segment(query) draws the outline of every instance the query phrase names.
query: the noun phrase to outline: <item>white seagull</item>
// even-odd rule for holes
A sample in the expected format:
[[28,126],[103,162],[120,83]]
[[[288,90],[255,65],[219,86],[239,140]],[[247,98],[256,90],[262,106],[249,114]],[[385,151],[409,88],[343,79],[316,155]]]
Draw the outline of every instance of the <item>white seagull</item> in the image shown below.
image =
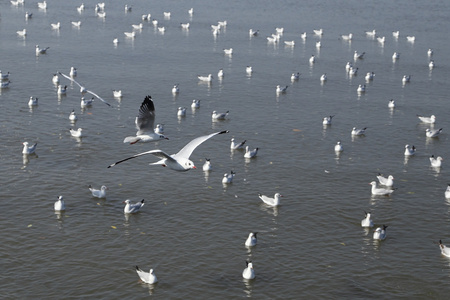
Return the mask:
[[255,277],[255,273],[253,267],[253,265],[251,261],[246,261],[246,267],[243,271],[242,275],[244,279],[249,280],[254,279]]
[[252,66],[246,66],[246,72],[247,74],[251,74],[253,71]]
[[393,31],[392,34],[395,39],[398,39],[399,35],[399,31]]
[[299,80],[300,74],[299,72],[295,73],[292,73],[291,77],[291,81],[295,81]]
[[35,48],[36,55],[45,54],[46,54],[46,51],[51,47],[41,48],[38,46],[40,45],[36,45]]
[[157,124],[154,130],[155,133],[160,134],[164,134],[164,124]]
[[393,189],[389,189],[381,188],[377,187],[377,183],[374,181],[372,181],[372,182],[368,184],[372,185],[371,191],[372,195],[381,195],[388,196],[394,192],[394,190]]
[[414,42],[415,40],[415,36],[407,36],[406,38],[408,42]]
[[72,21],[71,23],[73,27],[79,28],[81,25],[81,21]]
[[402,78],[402,82],[405,83],[406,83],[410,82],[411,76],[412,75],[404,75]]
[[120,90],[113,90],[113,94],[114,98],[121,98],[122,96],[122,91]]
[[435,115],[431,115],[430,117],[426,117],[421,115],[417,115],[417,116],[420,120],[421,122],[425,123],[434,124],[436,120],[436,119]]
[[374,231],[373,238],[375,240],[379,240],[381,241],[385,239],[387,234],[386,232],[386,228],[389,226],[383,225],[383,227],[379,227]]
[[323,29],[322,28],[320,29],[315,29],[313,30],[314,34],[319,35],[321,35],[319,36],[323,35]]
[[343,40],[351,41],[353,36],[353,34],[351,33],[347,34],[349,35],[342,34],[341,37]]
[[231,140],[230,149],[232,150],[243,149],[244,145],[246,142],[246,140],[243,140],[245,141],[239,143],[234,141],[236,140],[233,137]]
[[45,0],[42,2],[38,2],[37,4],[40,9],[46,9],[47,7],[47,2]]
[[411,156],[415,154],[416,150],[416,149],[414,145],[411,148],[408,144],[406,145],[405,146],[405,150],[404,155],[407,156]]
[[179,84],[174,84],[174,85],[172,89],[172,94],[178,94],[179,92]]
[[272,206],[278,206],[280,203],[280,197],[284,197],[279,193],[276,193],[273,198],[266,196],[267,195],[258,194],[259,198],[266,204]]
[[338,141],[335,146],[334,148],[335,152],[341,152],[343,151],[343,147],[340,141]]
[[129,38],[133,38],[137,35],[136,34],[133,30],[133,32],[124,32],[124,35]]
[[332,121],[332,118],[335,116],[333,115],[329,115],[331,116],[324,117],[323,120],[322,124],[325,125],[331,125]]
[[442,128],[434,130],[430,129],[427,128],[426,131],[426,136],[432,138],[438,137],[441,132],[442,132]]
[[30,106],[34,106],[38,105],[38,98],[35,98],[31,96],[28,102],[29,107]]
[[178,107],[177,116],[180,117],[185,117],[186,115],[186,107]]
[[400,53],[396,52],[394,52],[392,56],[392,59],[395,60],[399,59],[400,57]]
[[257,233],[259,232],[250,232],[247,239],[246,238],[245,245],[247,247],[252,247],[256,245],[257,243]]
[[67,89],[67,85],[63,86],[62,85],[58,85],[58,87],[57,94],[61,95],[66,94]]
[[124,203],[126,204],[124,208],[124,213],[126,214],[130,214],[137,213],[140,209],[140,208],[144,206],[145,203],[143,202],[146,200],[142,199],[141,201],[134,204],[131,204],[131,201],[128,199],[123,202]]
[[33,17],[32,16],[33,14],[28,12],[28,10],[25,14],[25,19],[29,19]]
[[210,159],[205,158],[205,164],[204,162],[202,169],[204,170],[202,171],[208,172],[212,170],[212,166],[210,160]]
[[322,82],[327,81],[327,74],[325,73],[321,75],[320,80]]
[[236,172],[232,171],[229,173],[225,173],[222,179],[222,183],[224,184],[228,184],[232,183],[233,179],[235,175],[235,173]]
[[27,30],[25,29],[21,30],[16,32],[18,36],[25,37],[27,34]]
[[198,100],[194,99],[192,101],[191,107],[192,109],[196,109],[200,108],[200,101],[202,100]]
[[71,67],[69,74],[70,77],[76,77],[77,75],[77,69],[75,67]]
[[142,270],[137,266],[136,267],[136,271],[141,280],[145,283],[150,284],[154,284],[158,282],[157,278],[154,273],[154,270],[152,269],[149,270],[149,272],[146,272]]
[[434,60],[432,60],[430,61],[428,67],[429,65],[429,69],[433,69],[435,66]]
[[147,154],[151,154],[161,159],[157,162],[149,164],[152,165],[159,165],[166,166],[173,170],[178,171],[187,171],[191,169],[196,169],[194,164],[189,158],[195,149],[202,143],[216,135],[227,133],[229,131],[222,131],[214,133],[207,135],[198,137],[194,139],[184,146],[178,153],[170,155],[161,150],[152,150],[137,154],[127,158],[119,161],[108,166],[108,168],[112,167],[118,164],[131,159]]
[[445,198],[450,199],[450,184],[448,184],[448,185],[445,192]]
[[373,220],[371,218],[371,213],[369,212],[370,213],[365,212],[365,217],[362,221],[361,219],[361,226],[364,227],[373,227],[374,225]]
[[365,77],[366,82],[367,81],[370,81],[374,79],[375,73],[373,72],[368,72]]
[[93,197],[100,198],[106,198],[106,190],[108,190],[108,188],[106,186],[102,185],[100,189],[96,189],[89,185],[89,187],[88,187],[91,192]]
[[217,73],[218,78],[223,78],[224,77],[224,73],[223,69],[219,69],[218,74]]
[[59,76],[57,74],[53,74],[52,81],[52,83],[57,84],[59,84],[60,80],[59,81]]
[[94,97],[93,97],[90,99],[85,99],[85,97],[82,97],[81,99],[80,106],[83,108],[87,107],[91,107],[94,101]]
[[351,132],[351,135],[356,136],[360,136],[365,134],[365,129],[366,131],[367,127],[361,128],[363,129],[358,129],[355,127],[354,126]]
[[390,101],[389,99],[388,106],[390,108],[395,108],[396,104],[395,106],[395,102],[392,98]]
[[366,85],[364,83],[362,86],[360,83],[357,89],[357,92],[360,93],[365,93],[366,89]]
[[146,96],[139,109],[139,111],[135,121],[137,131],[135,136],[129,136],[125,138],[123,142],[126,143],[134,144],[138,142],[152,142],[167,139],[163,134],[155,133],[154,129],[155,113],[155,108],[151,96]]
[[442,166],[442,164],[443,158],[440,156],[434,157],[434,155],[432,155],[429,159],[432,167],[434,167],[438,168]]
[[310,59],[309,57],[309,62],[310,64],[314,64],[315,62],[315,55],[311,55]]
[[450,257],[450,248],[444,245],[443,244],[441,240],[439,240],[439,246],[441,250],[441,254],[447,257]]
[[80,87],[80,91],[83,96],[86,93],[88,93],[94,96],[100,100],[107,105],[111,107],[113,107],[109,103],[95,93],[89,90],[88,90],[83,86],[71,77],[64,74],[60,72],[57,73],[68,79],[76,84]]
[[358,59],[363,59],[365,54],[365,52],[359,53],[355,50],[354,54],[354,58],[355,60]]
[[228,48],[230,49],[223,49],[225,55],[232,55],[233,51],[233,48]]
[[252,36],[257,36],[259,32],[259,30],[257,30],[249,29],[249,35]]
[[84,135],[82,133],[83,129],[81,128],[77,128],[79,129],[75,130],[71,128],[70,131],[71,136],[80,138],[81,137]]
[[0,78],[1,80],[5,80],[9,78],[10,72],[4,73],[0,70]]
[[430,58],[432,56],[434,52],[433,49],[429,48],[427,52],[427,54]]
[[394,177],[391,175],[390,175],[386,178],[380,174],[376,176],[380,184],[388,187],[392,187],[394,184]]
[[277,85],[276,89],[276,93],[280,94],[282,93],[286,93],[288,86],[283,86]]
[[249,145],[248,147],[247,145],[245,149],[246,151],[244,155],[244,158],[252,158],[256,157],[256,156],[258,152],[259,148],[256,148],[252,150],[249,149]]
[[37,147],[37,143],[34,144],[30,146],[27,146],[30,144],[27,142],[23,142],[23,147],[24,145],[22,152],[24,154],[31,154],[35,153],[36,147]]
[[225,113],[220,113],[216,111],[213,111],[212,114],[212,120],[225,120],[229,113],[229,111],[223,112]]
[[348,71],[349,75],[354,76],[356,76],[359,68],[357,67],[352,67],[354,66],[350,67]]
[[209,82],[211,82],[213,78],[212,74],[207,75],[209,76],[203,76],[199,75],[197,76],[200,81]]
[[69,120],[72,122],[78,121],[77,120],[78,118],[74,110],[73,109],[69,116]]
[[375,29],[371,31],[367,31],[365,32],[367,36],[371,36],[372,37],[376,36],[376,30]]
[[57,211],[64,211],[65,209],[65,203],[63,199],[63,196],[59,196],[57,201],[54,204],[54,210]]

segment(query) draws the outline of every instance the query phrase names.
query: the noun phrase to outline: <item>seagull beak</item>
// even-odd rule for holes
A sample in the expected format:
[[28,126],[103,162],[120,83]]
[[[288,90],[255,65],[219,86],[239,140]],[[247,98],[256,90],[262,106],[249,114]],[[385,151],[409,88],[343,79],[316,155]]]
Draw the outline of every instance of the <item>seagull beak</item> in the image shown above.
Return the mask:
[[165,137],[166,140],[169,140],[169,138]]
[[193,166],[192,169],[197,169],[196,166]]

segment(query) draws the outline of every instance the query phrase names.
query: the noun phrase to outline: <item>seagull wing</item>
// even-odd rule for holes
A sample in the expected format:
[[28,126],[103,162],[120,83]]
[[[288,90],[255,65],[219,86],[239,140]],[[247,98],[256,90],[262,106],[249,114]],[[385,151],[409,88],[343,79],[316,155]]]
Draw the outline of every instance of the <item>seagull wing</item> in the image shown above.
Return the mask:
[[160,158],[161,159],[165,159],[173,161],[175,161],[172,157],[161,150],[151,150],[149,151],[143,152],[132,156],[119,161],[112,164],[108,166],[108,168],[112,167],[118,164],[128,160],[131,159],[144,155],[148,154],[152,154]]
[[155,110],[153,100],[152,102],[151,96],[146,96],[140,107],[138,114],[135,121],[138,131],[136,135],[140,135],[146,132],[154,133]]
[[57,73],[59,74],[71,81],[78,85],[80,88],[84,88],[84,87],[71,77],[60,72]]
[[230,132],[226,130],[227,131],[222,131],[203,136],[198,137],[194,139],[184,146],[179,152],[174,155],[174,157],[182,157],[188,159],[191,155],[194,150],[201,144],[215,135],[222,134]]
[[149,273],[145,272],[142,270],[137,266],[136,267],[136,271],[141,280],[146,283],[149,282]]
[[86,90],[86,92],[91,94],[97,98],[110,107],[112,107],[112,105],[110,104],[102,98],[95,93],[89,90]]

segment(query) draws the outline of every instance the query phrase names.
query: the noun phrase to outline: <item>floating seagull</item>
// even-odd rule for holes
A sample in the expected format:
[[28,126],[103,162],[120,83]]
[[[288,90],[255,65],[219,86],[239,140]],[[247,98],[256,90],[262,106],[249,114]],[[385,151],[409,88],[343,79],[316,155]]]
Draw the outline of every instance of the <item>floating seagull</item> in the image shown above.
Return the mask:
[[233,48],[228,48],[230,49],[223,49],[225,55],[232,55],[233,51]]
[[357,92],[360,93],[365,93],[366,89],[366,85],[363,84],[362,86],[360,83],[357,89]]
[[30,106],[34,106],[38,105],[38,98],[35,98],[31,96],[28,102],[29,107]]
[[81,21],[73,21],[71,22],[72,26],[79,28],[81,25]]
[[365,129],[366,131],[367,127],[361,128],[363,129],[358,129],[355,127],[354,126],[351,132],[351,135],[356,136],[360,136],[365,134]]
[[429,159],[432,167],[437,167],[437,168],[441,167],[443,158],[440,156],[439,156],[435,158],[433,154]]
[[369,36],[374,37],[376,34],[376,30],[375,29],[371,31],[367,31],[365,32],[367,36]]
[[394,52],[392,56],[392,59],[395,60],[399,59],[400,57],[400,53],[396,52]]
[[248,247],[252,247],[256,245],[257,243],[257,233],[259,232],[250,232],[248,237],[245,242],[245,246]]
[[402,79],[402,82],[405,83],[406,83],[410,82],[411,76],[412,75],[404,75]]
[[386,43],[385,42],[385,36],[381,37],[377,37],[377,41],[382,44]]
[[102,198],[106,198],[106,190],[108,190],[108,188],[106,186],[102,185],[100,189],[96,189],[89,185],[89,187],[88,187],[91,192],[93,197]]
[[433,49],[429,48],[427,52],[427,54],[430,58],[432,56],[434,52]]
[[57,94],[61,95],[66,94],[67,89],[67,85],[63,86],[62,85],[58,85],[58,87]]
[[159,165],[166,166],[173,170],[178,171],[187,171],[191,169],[196,169],[194,164],[189,158],[195,149],[202,143],[216,135],[221,134],[228,133],[228,131],[222,131],[214,133],[207,135],[198,137],[194,139],[184,146],[178,153],[170,155],[161,150],[152,150],[137,154],[127,158],[119,161],[108,166],[108,168],[112,167],[127,160],[135,158],[143,155],[150,154],[154,155],[161,159],[160,161],[149,164],[152,165]]
[[118,38],[114,38],[113,40],[113,44],[117,45],[119,42]]
[[199,75],[197,76],[200,81],[209,82],[211,82],[213,78],[212,74],[207,75],[209,76],[203,76]]
[[347,72],[349,72],[352,67],[353,67],[351,62],[347,62],[345,67]]
[[133,7],[129,6],[126,4],[124,8],[125,12],[131,12],[132,8]]
[[122,96],[122,91],[120,90],[113,90],[113,94],[114,98],[121,98]]
[[2,81],[0,84],[0,88],[4,89],[2,88],[8,88],[10,83],[10,81]]
[[379,241],[385,240],[387,234],[386,232],[386,228],[389,226],[383,225],[383,228],[379,227],[374,231],[373,238],[375,240],[381,240]]
[[139,30],[143,29],[143,24],[141,23],[139,24],[132,24],[132,29],[137,30]]
[[276,93],[280,94],[281,93],[286,93],[288,86],[283,86],[283,87],[279,85],[277,85],[276,89]]
[[200,108],[200,100],[193,99],[191,106],[192,109],[196,109]]
[[133,38],[137,35],[136,34],[133,30],[133,32],[124,32],[124,35],[129,38]]
[[47,2],[45,0],[42,2],[38,2],[37,4],[40,9],[46,9],[47,7]]
[[411,148],[409,145],[405,145],[405,150],[404,155],[407,156],[411,156],[415,154],[416,150],[415,146],[413,145]]
[[291,81],[295,81],[299,80],[300,74],[299,72],[295,73],[292,73],[291,77]]
[[374,226],[373,222],[371,218],[371,213],[369,212],[370,213],[365,212],[365,217],[362,221],[361,219],[361,226],[364,227],[372,227]]
[[174,84],[174,85],[172,89],[172,94],[178,94],[179,92],[179,84]]
[[162,134],[160,135],[164,134],[164,124],[157,124],[154,130],[155,133],[158,134]]
[[311,57],[309,59],[309,63],[311,64],[315,63],[315,55],[311,55]]
[[246,146],[246,151],[244,155],[244,158],[252,158],[256,157],[257,153],[259,149],[260,148],[256,148],[252,150],[249,149],[249,146]]
[[230,172],[232,173],[225,173],[222,179],[222,183],[224,184],[228,184],[232,183],[233,179],[235,175],[235,172],[233,171]]
[[137,266],[136,267],[136,271],[141,280],[145,283],[150,284],[154,284],[158,282],[158,281],[154,273],[153,269],[150,269],[149,272],[146,272],[142,270]]
[[253,72],[252,67],[253,66],[247,66],[246,68],[246,72],[247,74],[251,74]]
[[191,7],[188,11],[189,15],[191,15],[191,17],[194,13],[194,9],[192,8]]
[[234,138],[232,138],[231,141],[230,149],[232,150],[243,149],[243,147],[246,142],[246,140],[243,140],[245,141],[239,143],[235,142]]
[[442,132],[442,128],[434,130],[430,129],[427,128],[426,131],[426,136],[432,138],[438,137],[441,132]]
[[398,39],[399,35],[399,31],[393,31],[392,34],[394,38]]
[[406,38],[408,42],[414,42],[415,40],[415,36],[407,36]]
[[304,32],[300,35],[303,40],[306,40],[307,36],[307,34],[308,33]]
[[313,30],[314,34],[319,35],[323,35],[323,29],[315,29]]
[[70,77],[76,77],[77,75],[77,69],[75,67],[71,67],[69,74]]
[[80,128],[77,128],[79,129],[75,130],[71,128],[70,131],[71,136],[80,138],[81,137],[83,136],[82,131],[84,129]]
[[251,261],[246,261],[246,267],[243,271],[242,275],[244,279],[249,280],[254,279],[255,277],[255,273],[253,267],[253,265]]
[[229,111],[227,111],[224,113],[220,113],[216,111],[213,111],[212,114],[212,120],[225,120],[228,115]]
[[54,204],[54,210],[57,211],[64,211],[65,209],[65,203],[63,199],[63,196],[59,196],[57,201]]
[[0,78],[1,80],[5,80],[9,78],[10,72],[4,73],[0,70]]
[[431,60],[429,63],[429,69],[433,69],[435,66],[434,60]]
[[134,204],[131,204],[131,201],[128,199],[123,202],[124,203],[126,204],[124,208],[124,213],[126,214],[130,214],[137,213],[140,209],[140,208],[144,206],[145,203],[143,202],[146,200],[142,199],[141,201]]
[[395,108],[395,106],[396,106],[394,101],[392,98],[390,101],[389,99],[388,107],[391,108]]
[[280,197],[284,197],[279,193],[276,193],[273,198],[266,196],[267,195],[258,194],[259,198],[266,204],[272,206],[278,206],[280,203]]
[[123,142],[126,143],[134,144],[138,142],[152,142],[167,139],[163,134],[155,133],[154,129],[155,113],[155,108],[151,96],[147,95],[141,105],[137,116],[135,120],[136,128],[137,129],[136,136],[129,136],[125,138]]
[[167,30],[166,29],[164,26],[160,26],[159,28],[158,26],[158,32],[163,33]]
[[316,48],[321,48],[321,41],[317,41],[316,44]]
[[158,25],[158,20],[154,19],[153,18],[152,23],[155,27],[156,26]]
[[373,72],[368,72],[365,77],[366,82],[367,81],[370,81],[374,79],[375,73]]
[[372,185],[371,191],[372,195],[383,195],[388,196],[395,191],[392,189],[386,189],[377,187],[377,183],[374,181],[372,181],[372,182],[368,184]]
[[35,48],[36,55],[45,54],[46,54],[46,51],[51,47],[41,48],[38,46],[40,45],[36,45]]
[[163,12],[164,17],[166,18],[170,18],[171,16],[171,12]]
[[78,121],[77,120],[78,118],[74,110],[73,109],[69,116],[69,120],[72,122]]
[[357,67],[350,67],[348,71],[349,75],[354,76],[356,76],[359,68]]
[[390,174],[387,178],[382,176],[380,173],[378,176],[377,174],[377,178],[380,184],[388,187],[392,187],[394,183],[394,177],[391,175]]
[[354,54],[354,58],[355,60],[358,59],[363,59],[365,54],[365,52],[359,53],[355,50]]
[[277,38],[273,37],[269,37],[268,35],[267,39],[268,43],[276,43],[277,42]]
[[341,37],[344,41],[345,40],[351,41],[353,36],[353,35],[354,34],[350,33],[347,35],[342,34]]
[[20,36],[25,37],[27,34],[27,30],[25,29],[21,30],[16,32],[18,36]]
[[91,94],[100,100],[107,105],[111,107],[112,107],[111,105],[102,98],[95,93],[89,90],[88,90],[83,86],[71,77],[64,74],[60,72],[57,73],[68,79],[76,84],[80,87],[80,91],[83,96],[86,92],[87,93]]
[[177,116],[180,117],[185,117],[186,115],[186,107],[178,107]]
[[335,116],[333,115],[325,117],[324,116],[322,124],[325,125],[331,125],[332,121],[332,118]]
[[249,35],[252,36],[257,36],[259,32],[259,30],[257,30],[249,29]]
[[31,154],[35,153],[36,147],[37,147],[37,143],[34,144],[30,146],[27,146],[30,144],[27,142],[23,142],[24,147],[23,148],[22,153],[25,154]]
[[291,41],[284,41],[284,44],[287,46],[295,46],[295,41],[293,40]]
[[327,80],[327,74],[325,73],[321,75],[320,80],[322,82],[328,81]]
[[445,198],[450,199],[450,184],[448,184],[448,185],[445,192]]
[[204,162],[202,169],[204,170],[202,171],[208,172],[212,170],[212,168],[211,164],[210,159],[205,158],[205,164]]
[[417,116],[420,120],[421,122],[425,123],[434,124],[436,120],[436,119],[435,115],[431,115],[430,117],[426,117],[421,115],[417,115]]
[[444,245],[443,244],[441,240],[439,240],[439,246],[441,250],[441,254],[447,257],[450,257],[450,248]]
[[275,29],[278,35],[279,34],[283,34],[284,32],[284,28],[282,27],[279,27],[275,28]]
[[25,14],[25,19],[29,19],[33,17],[32,16],[33,14],[28,12],[28,10]]
[[83,108],[87,107],[91,107],[94,101],[94,97],[93,97],[90,99],[85,99],[85,97],[82,97],[81,99],[80,106]]
[[340,141],[338,141],[335,146],[334,148],[335,152],[341,152],[343,151],[343,147]]
[[184,29],[189,29],[190,27],[190,23],[180,23],[181,28]]
[[106,16],[106,12],[102,11],[98,12],[97,11],[97,16],[100,18],[105,18]]
[[53,74],[52,81],[54,84],[59,84],[60,80],[59,81],[59,76],[57,74]]
[[84,3],[82,3],[78,8],[77,6],[77,10],[80,14],[83,10],[84,12],[85,5],[84,7]]
[[223,69],[219,69],[218,74],[217,73],[218,78],[223,78],[224,77],[224,73]]

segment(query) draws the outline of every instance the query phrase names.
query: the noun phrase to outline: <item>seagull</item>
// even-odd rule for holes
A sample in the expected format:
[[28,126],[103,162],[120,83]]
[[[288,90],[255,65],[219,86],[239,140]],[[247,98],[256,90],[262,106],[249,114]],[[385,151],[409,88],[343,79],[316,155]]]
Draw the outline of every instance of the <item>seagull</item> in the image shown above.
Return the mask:
[[354,136],[360,136],[365,134],[365,129],[366,131],[367,127],[361,128],[363,129],[358,129],[355,127],[354,126],[351,132],[351,135]]
[[98,12],[97,11],[97,16],[100,18],[105,18],[106,16],[106,12],[102,11]]
[[194,13],[194,9],[192,8],[191,7],[188,11],[189,15],[191,15],[191,17]]
[[69,74],[70,77],[76,77],[77,75],[77,69],[75,67],[71,67]]
[[131,201],[128,199],[123,202],[124,203],[126,204],[124,208],[124,213],[126,214],[130,214],[137,213],[140,209],[140,208],[144,206],[144,199],[141,200],[141,201],[134,204],[131,204]]
[[178,107],[177,116],[180,117],[185,117],[186,115],[186,107]]
[[430,117],[426,117],[421,115],[417,115],[417,116],[420,120],[421,122],[425,123],[434,124],[436,120],[436,119],[435,115],[431,115]]
[[193,99],[192,102],[191,107],[192,109],[196,109],[200,108],[200,100]]
[[184,29],[189,29],[190,27],[190,23],[180,23],[181,28]]
[[205,162],[202,168],[204,170],[202,171],[208,172],[212,170],[212,168],[211,164],[210,159],[205,158]]
[[78,118],[74,110],[73,109],[69,116],[69,120],[72,122],[78,121],[77,120]]
[[279,193],[276,193],[274,196],[274,198],[271,198],[267,196],[260,194],[258,194],[259,198],[266,204],[272,206],[278,206],[280,203],[280,197],[284,197]]
[[244,279],[250,280],[255,278],[255,273],[253,267],[253,265],[251,261],[246,261],[246,267],[243,271],[242,275]]
[[321,48],[321,41],[317,41],[316,44],[316,48]]
[[260,148],[256,148],[252,150],[249,149],[249,145],[248,147],[247,145],[245,149],[246,151],[244,155],[244,158],[252,158],[256,157],[257,153],[259,149]]
[[391,108],[395,108],[395,106],[396,106],[394,101],[392,98],[390,101],[389,99],[388,107]]
[[9,78],[10,72],[4,73],[0,70],[0,78],[1,80],[5,80]]
[[402,82],[405,83],[410,82],[411,76],[412,75],[404,75],[402,79]]
[[386,189],[377,187],[377,183],[374,181],[372,181],[372,182],[368,184],[372,185],[371,191],[372,195],[383,195],[388,196],[395,191],[392,189]]
[[154,274],[154,273],[153,269],[150,269],[148,273],[142,270],[137,266],[136,267],[136,271],[141,280],[145,283],[149,284],[153,284],[158,282],[157,278]]
[[35,52],[36,50],[36,55],[45,54],[46,54],[46,51],[51,47],[41,48],[38,46],[40,45],[36,45]]
[[257,233],[259,232],[250,232],[248,237],[245,242],[245,246],[248,247],[252,247],[256,245],[257,243]]
[[143,29],[143,23],[139,23],[141,24],[132,24],[132,29],[136,30],[140,30]]
[[90,184],[89,187],[88,187],[91,192],[93,197],[100,198],[106,198],[106,190],[108,190],[108,188],[106,186],[102,185],[100,189],[94,189]]
[[341,37],[344,41],[345,40],[351,41],[353,36],[352,33],[350,33],[347,35],[342,34]]
[[366,86],[364,83],[362,86],[360,83],[357,89],[357,92],[360,93],[365,93]]
[[245,141],[239,143],[235,142],[234,138],[232,138],[231,141],[230,149],[232,150],[243,149],[243,147],[246,142],[246,140],[243,140]]
[[348,71],[349,75],[354,76],[356,76],[359,68],[357,67],[350,67]]
[[376,34],[376,30],[375,29],[371,31],[367,31],[365,32],[367,36],[369,36],[374,37]]
[[385,42],[385,36],[381,37],[377,37],[377,41],[382,44],[386,43]]
[[441,250],[441,254],[447,257],[450,257],[450,248],[444,245],[443,244],[441,240],[439,240],[439,246]]
[[295,46],[295,41],[293,40],[291,41],[284,41],[284,44],[287,46]]
[[94,97],[93,97],[90,99],[86,99],[83,97],[82,96],[80,106],[83,108],[87,107],[91,107],[93,102],[94,102]]
[[228,184],[232,183],[233,179],[235,175],[235,172],[233,171],[230,172],[232,173],[225,173],[222,179],[222,183],[224,184]]
[[224,77],[224,73],[223,69],[219,69],[218,74],[217,73],[218,78],[223,78]]
[[327,81],[327,74],[325,73],[321,75],[320,80],[320,81],[325,82],[323,81]]
[[166,18],[170,18],[171,16],[171,12],[163,12],[164,17]]
[[331,125],[332,121],[332,118],[335,116],[333,115],[325,117],[324,116],[322,124],[325,125]]
[[59,196],[57,201],[54,204],[54,210],[57,211],[64,211],[65,209],[65,203],[63,199],[63,196]]
[[83,10],[84,12],[85,5],[84,7],[84,3],[82,3],[78,8],[77,6],[77,10],[80,14]]
[[25,37],[27,34],[27,30],[25,29],[15,32],[19,35],[17,36],[20,36]]
[[114,98],[121,98],[122,96],[122,91],[120,90],[113,90],[113,94]]
[[392,34],[394,38],[398,39],[399,35],[399,31],[393,31]]
[[233,51],[233,48],[228,48],[230,49],[223,49],[225,55],[232,55]]
[[118,38],[114,38],[113,40],[113,44],[117,45],[119,42]]
[[370,81],[374,79],[375,73],[373,72],[368,72],[365,77],[366,82],[367,81]]
[[396,52],[394,52],[392,56],[392,59],[395,60],[400,58],[400,53]]
[[415,36],[407,36],[406,38],[408,42],[414,42],[415,40]]
[[225,120],[228,115],[229,111],[227,111],[224,113],[218,113],[217,111],[213,111],[212,114],[212,120]]
[[319,35],[323,35],[323,29],[315,29],[313,30],[314,34]]
[[427,52],[427,54],[430,58],[432,56],[434,52],[433,49],[429,48]]
[[73,21],[71,22],[72,26],[79,28],[81,25],[81,21]]
[[155,109],[154,104],[150,95],[146,96],[139,109],[138,115],[135,120],[137,131],[135,136],[129,136],[125,138],[123,142],[126,143],[134,144],[138,142],[152,142],[162,140],[164,139],[169,140],[163,134],[155,133],[154,129],[155,113]]
[[80,138],[81,137],[83,136],[82,131],[84,129],[80,128],[77,128],[79,129],[75,130],[71,128],[70,131],[71,136]]
[[179,84],[174,84],[174,85],[172,89],[172,94],[178,94],[179,92]]
[[0,88],[8,88],[10,83],[10,81],[2,81],[0,84]]
[[154,130],[155,133],[160,134],[164,134],[164,124],[157,124]]
[[58,89],[57,92],[59,95],[66,94],[67,89],[67,85],[66,85],[63,87],[62,85],[58,85]]
[[133,7],[129,6],[126,4],[124,8],[125,12],[131,12],[132,8]]
[[387,178],[382,176],[380,173],[378,176],[377,174],[377,178],[380,184],[388,187],[392,187],[394,183],[394,177],[391,175],[390,174]]
[[281,93],[286,93],[288,86],[283,86],[283,87],[279,85],[277,85],[276,89],[276,93],[280,94]]
[[435,66],[434,60],[432,60],[430,61],[428,67],[429,65],[429,69],[433,69]]
[[438,137],[438,135],[442,132],[442,128],[434,130],[430,129],[427,128],[426,131],[426,136],[432,138]]
[[228,133],[228,131],[222,131],[214,133],[207,135],[198,137],[194,139],[184,146],[178,153],[170,155],[161,150],[152,150],[137,154],[119,161],[108,166],[108,168],[112,167],[118,164],[131,159],[147,154],[151,154],[161,159],[157,162],[150,164],[153,165],[159,165],[166,166],[173,170],[178,171],[187,171],[191,169],[196,169],[194,164],[189,158],[195,149],[202,143],[216,135],[221,134]]
[[31,96],[28,102],[29,107],[30,106],[34,106],[38,105],[38,98],[35,98]]
[[45,0],[42,2],[38,2],[37,4],[40,9],[45,9],[47,8],[47,4]]
[[71,77],[64,74],[60,72],[57,73],[68,79],[76,84],[80,87],[80,91],[83,96],[86,92],[87,93],[91,94],[100,100],[107,105],[111,107],[112,107],[111,105],[102,98],[95,93],[91,91],[86,89],[86,88],[76,81]]
[[213,78],[212,74],[207,75],[209,76],[203,76],[199,75],[197,76],[200,81],[209,82],[211,82]]
[[302,34],[300,35],[303,40],[306,40],[307,36],[307,33],[306,32],[302,32],[304,33],[300,33]]
[[351,62],[347,62],[345,67],[347,72],[349,72],[352,67],[353,67]]
[[365,52],[359,53],[355,50],[354,54],[354,58],[355,60],[358,59],[363,59],[364,57]]
[[25,19],[29,19],[33,17],[32,16],[33,14],[28,12],[28,10],[25,14]]
[[407,156],[411,156],[415,154],[416,150],[415,146],[413,145],[411,148],[409,145],[405,145],[405,150],[404,155]]
[[372,227],[374,226],[373,222],[371,218],[371,213],[369,212],[370,213],[365,212],[365,217],[362,221],[361,219],[361,226],[364,227]]
[[23,148],[22,153],[25,154],[31,154],[35,153],[36,147],[37,147],[37,143],[34,144],[30,146],[27,146],[30,144],[27,142],[23,142],[24,147]]
[[164,26],[160,26],[159,28],[158,26],[158,30],[160,33],[164,33],[166,30],[166,28]]
[[445,192],[445,198],[450,199],[450,184],[448,184],[448,185]]
[[59,81],[59,76],[57,74],[53,74],[52,81],[54,84],[59,84],[60,80]]
[[315,63],[315,55],[311,55],[311,57],[309,59],[309,63],[311,64]]
[[299,80],[300,74],[299,72],[295,73],[292,73],[291,77],[291,81],[295,81]]
[[386,228],[389,226],[383,225],[383,228],[379,227],[374,231],[373,238],[375,240],[379,240],[381,241],[385,239],[387,234],[386,232]]
[[279,34],[283,34],[284,32],[284,28],[282,27],[279,27],[275,28],[275,29],[278,35]]
[[156,26],[158,25],[158,20],[154,19],[153,18],[152,23],[155,27]]
[[334,148],[335,152],[341,152],[343,151],[343,147],[340,141],[338,141],[335,146]]
[[124,32],[124,35],[129,38],[133,38],[137,35],[136,34],[133,30],[133,32]]
[[435,158],[433,154],[429,159],[432,167],[441,167],[443,158],[440,156],[439,156]]
[[249,29],[249,35],[252,36],[257,36],[259,32],[259,30],[257,30]]

